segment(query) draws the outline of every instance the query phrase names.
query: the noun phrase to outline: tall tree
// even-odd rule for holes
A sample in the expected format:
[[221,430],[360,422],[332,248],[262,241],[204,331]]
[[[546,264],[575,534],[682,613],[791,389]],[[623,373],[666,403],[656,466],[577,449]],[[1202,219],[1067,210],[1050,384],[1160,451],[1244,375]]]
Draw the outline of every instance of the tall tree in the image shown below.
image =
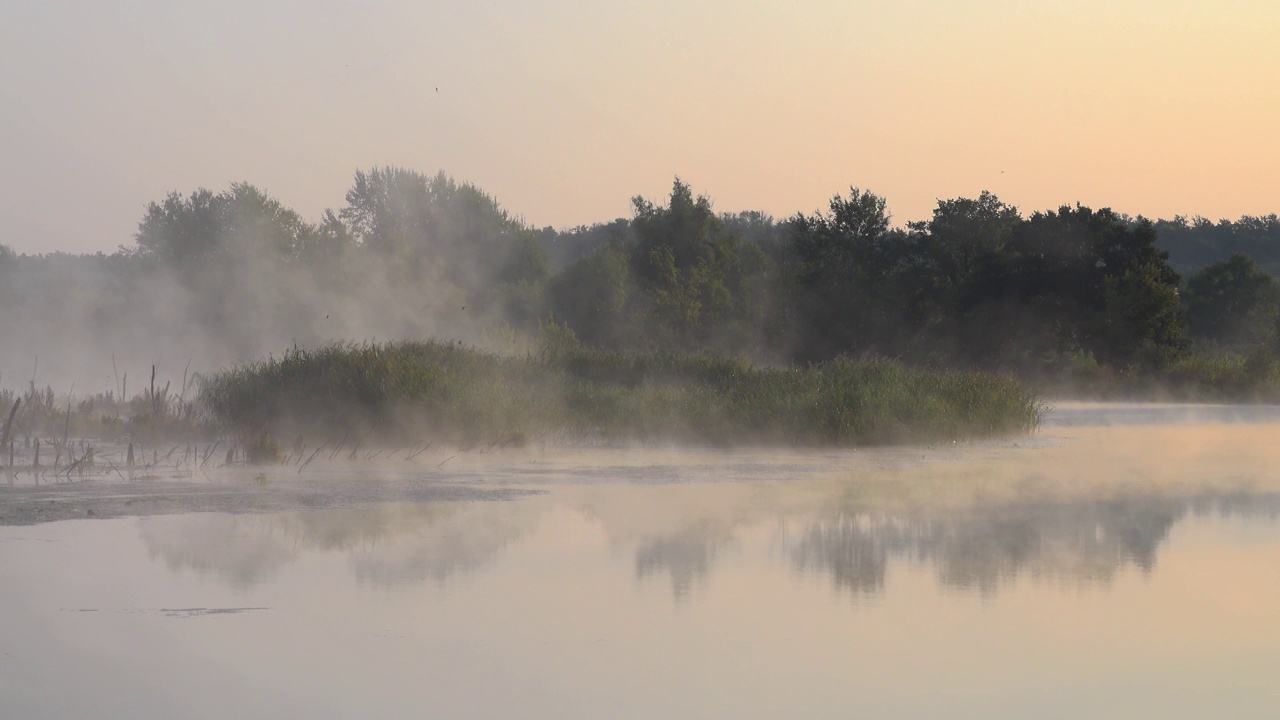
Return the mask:
[[791,219],[789,243],[790,268],[798,316],[803,325],[795,352],[803,360],[816,360],[842,353],[892,352],[900,334],[902,313],[900,282],[906,244],[905,234],[890,230],[890,218],[884,198],[852,187],[848,199],[837,195],[829,202],[829,212],[808,216],[801,214]]
[[1194,338],[1230,346],[1254,346],[1274,342],[1277,322],[1280,317],[1280,285],[1251,259],[1243,254],[1236,254],[1227,259],[1212,264],[1188,278],[1185,296],[1189,329]]
[[665,207],[639,197],[633,199],[634,218],[631,223],[635,238],[631,253],[632,273],[646,300],[645,309],[649,337],[655,344],[691,350],[714,349],[731,352],[743,352],[758,341],[765,303],[764,288],[770,265],[768,259],[754,243],[745,243],[725,226],[724,220],[713,211],[710,200],[704,196],[695,196],[690,187],[677,178]]

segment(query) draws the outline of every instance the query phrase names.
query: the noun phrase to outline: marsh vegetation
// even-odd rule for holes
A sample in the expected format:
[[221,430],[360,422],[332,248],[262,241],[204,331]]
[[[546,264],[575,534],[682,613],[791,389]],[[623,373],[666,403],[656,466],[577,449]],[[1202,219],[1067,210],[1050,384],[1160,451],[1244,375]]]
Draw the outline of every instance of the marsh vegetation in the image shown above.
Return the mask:
[[373,433],[385,437],[426,436],[463,444],[520,445],[533,440],[564,442],[689,442],[722,445],[767,444],[816,444],[855,445],[931,441],[1031,431],[1038,423],[1043,409],[1033,394],[1009,377],[979,372],[942,372],[914,369],[891,361],[838,359],[803,369],[761,368],[739,361],[702,355],[648,354],[581,348],[550,350],[519,357],[486,352],[446,342],[435,341],[360,345],[333,345],[315,350],[291,350],[282,357],[213,374],[204,382],[199,401],[225,426],[242,432],[265,431],[288,438],[299,433],[332,438]]

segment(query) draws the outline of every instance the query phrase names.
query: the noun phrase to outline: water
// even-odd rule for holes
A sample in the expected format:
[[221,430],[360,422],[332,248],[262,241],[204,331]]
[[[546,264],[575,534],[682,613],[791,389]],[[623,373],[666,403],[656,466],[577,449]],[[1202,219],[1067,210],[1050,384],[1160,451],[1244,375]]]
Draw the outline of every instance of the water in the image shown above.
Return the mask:
[[1280,710],[1280,457],[1274,413],[1118,406],[1061,411],[1035,439],[965,446],[834,453],[587,453],[557,460],[504,458],[501,466],[450,477],[450,483],[527,488],[543,492],[501,500],[409,503],[265,514],[193,513],[0,528],[0,717],[495,717],[1072,717],[1276,717]]

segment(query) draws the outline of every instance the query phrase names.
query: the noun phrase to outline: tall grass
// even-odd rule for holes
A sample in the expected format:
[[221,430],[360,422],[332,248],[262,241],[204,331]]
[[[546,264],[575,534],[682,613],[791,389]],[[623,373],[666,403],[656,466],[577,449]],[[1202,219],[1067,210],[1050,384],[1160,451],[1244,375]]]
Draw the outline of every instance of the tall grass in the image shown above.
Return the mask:
[[1211,350],[1185,354],[1168,360],[1154,367],[1136,367],[1119,370],[1101,366],[1094,362],[1076,362],[1062,368],[1057,374],[1047,373],[1033,381],[1048,394],[1086,399],[1198,402],[1272,403],[1280,402],[1280,359],[1271,349],[1259,348],[1249,352],[1224,352]]
[[0,403],[6,410],[19,400],[19,407],[12,435],[61,439],[65,437],[119,440],[129,437],[143,441],[183,441],[216,437],[218,429],[204,418],[185,393],[180,395],[163,390],[145,390],[129,399],[122,399],[112,391],[83,395],[56,395],[53,387],[38,388],[32,382],[20,395],[11,389],[0,389]]
[[729,359],[669,354],[639,354],[580,349],[513,358],[437,341],[332,346],[312,350],[293,350],[278,358],[223,371],[203,379],[199,403],[228,428],[243,433],[267,431],[280,435],[371,433],[393,440],[415,433],[462,443],[501,442],[508,438],[552,437],[571,442],[682,442],[725,445],[760,444],[853,445],[932,441],[1029,432],[1037,426],[1042,410],[1035,396],[1008,377],[981,373],[938,372],[912,369],[891,361],[842,359],[805,369],[760,368]]

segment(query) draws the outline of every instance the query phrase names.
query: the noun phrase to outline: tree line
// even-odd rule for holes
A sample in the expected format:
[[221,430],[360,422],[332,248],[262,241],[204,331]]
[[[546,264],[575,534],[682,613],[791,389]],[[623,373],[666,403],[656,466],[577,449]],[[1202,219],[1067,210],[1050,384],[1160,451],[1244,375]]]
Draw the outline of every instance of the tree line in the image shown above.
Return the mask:
[[859,187],[832,198],[826,209],[778,220],[759,212],[724,213],[678,178],[662,200],[634,197],[631,217],[567,230],[532,228],[474,185],[391,166],[357,172],[344,204],[312,223],[251,184],[168,196],[147,206],[132,244],[113,254],[18,256],[6,247],[0,254],[0,332],[29,339],[29,347],[71,348],[72,340],[137,348],[173,347],[173,358],[196,351],[214,365],[254,358],[285,346],[345,339],[451,337],[473,344],[538,336],[603,348],[710,353],[778,365],[815,363],[840,356],[886,356],[923,366],[995,369],[1036,376],[1084,362],[1122,369],[1158,368],[1196,351],[1274,349],[1280,320],[1280,290],[1268,269],[1280,265],[1280,222],[1274,216],[1229,222],[1143,219],[1077,205],[1025,214],[991,194],[940,201],[929,219],[895,226],[884,198]]

